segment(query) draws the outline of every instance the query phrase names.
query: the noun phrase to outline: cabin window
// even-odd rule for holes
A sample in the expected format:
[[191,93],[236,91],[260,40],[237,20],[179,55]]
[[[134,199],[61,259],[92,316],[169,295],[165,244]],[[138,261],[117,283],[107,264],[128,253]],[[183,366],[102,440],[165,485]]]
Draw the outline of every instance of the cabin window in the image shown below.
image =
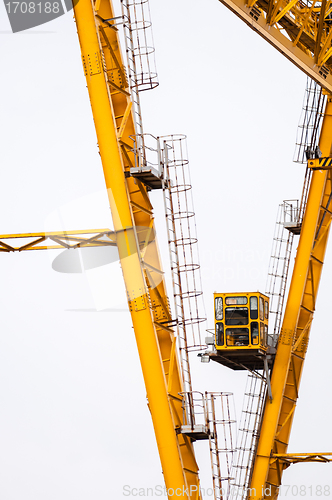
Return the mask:
[[264,302],[265,308],[265,319],[268,319],[269,311],[268,302],[266,301]]
[[262,297],[259,297],[259,310],[260,320],[263,321],[264,319],[264,301]]
[[252,322],[250,326],[251,326],[251,344],[254,345],[258,345],[259,343],[259,327],[258,322]]
[[246,307],[229,307],[225,308],[225,321],[226,325],[247,325],[248,323],[248,308]]
[[264,325],[264,334],[263,345],[266,346],[267,346],[267,339],[268,329],[267,325]]
[[248,301],[247,297],[243,296],[240,296],[236,297],[226,297],[225,301],[226,305],[246,305]]
[[216,323],[216,344],[219,346],[223,346],[224,344],[224,330],[223,323]]
[[264,323],[260,323],[261,340],[261,344],[264,346],[266,345],[265,338],[265,327]]
[[223,301],[222,297],[216,297],[215,300],[215,319],[218,321],[223,319]]
[[249,329],[247,328],[228,328],[226,329],[226,333],[227,345],[230,346],[248,346],[249,344]]
[[251,319],[258,319],[258,298],[256,297],[250,297],[250,315]]

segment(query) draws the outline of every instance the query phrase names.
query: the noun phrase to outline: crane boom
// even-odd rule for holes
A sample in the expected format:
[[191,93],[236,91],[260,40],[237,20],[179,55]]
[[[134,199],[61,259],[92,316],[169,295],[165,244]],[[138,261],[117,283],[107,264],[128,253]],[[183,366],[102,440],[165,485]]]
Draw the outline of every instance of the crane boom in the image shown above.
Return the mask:
[[135,129],[131,98],[126,80],[112,4],[109,0],[98,0],[95,4],[90,0],[80,0],[74,8],[84,67],[112,215],[122,269],[147,393],[148,400],[167,490],[177,491],[177,498],[188,499],[188,489],[192,492],[191,499],[200,500],[198,472],[191,439],[179,432],[184,422],[181,393],[183,389],[174,333],[170,325],[172,320],[155,236],[152,208],[145,184],[129,176],[130,168],[136,163],[130,138],[135,135]]
[[[284,461],[278,458],[278,454],[285,454],[287,450],[292,423],[300,386],[301,375],[306,354],[325,253],[329,232],[332,214],[330,207],[332,197],[331,180],[331,170],[315,170],[313,174],[297,253],[274,365],[271,378],[272,400],[266,402],[250,487],[252,491],[250,498],[264,498],[257,493],[264,491],[267,485],[269,493],[265,498],[277,498],[278,488],[281,484],[282,473],[286,465]],[[332,145],[331,135],[332,125],[332,99],[329,95],[326,106],[320,140],[320,148],[324,156],[330,156]]]

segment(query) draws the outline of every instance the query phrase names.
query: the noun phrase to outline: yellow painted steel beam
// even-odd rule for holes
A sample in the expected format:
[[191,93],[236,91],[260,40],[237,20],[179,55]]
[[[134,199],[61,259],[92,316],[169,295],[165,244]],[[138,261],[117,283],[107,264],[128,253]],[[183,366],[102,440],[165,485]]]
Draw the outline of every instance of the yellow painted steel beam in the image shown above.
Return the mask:
[[105,229],[100,229],[78,230],[58,231],[30,233],[12,233],[0,235],[0,239],[28,238],[34,238],[42,236],[48,237],[53,236],[70,237],[73,235],[102,234],[101,233],[109,235],[114,235],[114,232],[107,228],[103,228]]
[[[38,250],[61,249],[104,246],[116,246],[115,233],[108,229],[96,229],[94,230],[58,231],[49,232],[10,234],[0,235],[0,251],[7,252],[19,252],[27,250]],[[7,243],[3,240],[14,240],[15,242],[20,239],[29,240],[18,246]],[[40,244],[45,242],[48,244],[42,245]],[[92,235],[88,238],[86,236],[88,235]],[[48,240],[52,243],[47,243]],[[102,239],[105,237],[109,239]]]
[[321,170],[332,169],[332,157],[322,157],[320,158],[312,159],[308,160],[308,167],[312,169],[313,170]]
[[[311,324],[313,317],[330,226],[332,214],[330,210],[332,198],[332,192],[331,171],[323,170],[315,170],[312,175],[306,210],[304,218],[286,307],[271,379],[272,401],[267,401],[264,410],[261,429],[250,486],[257,495],[251,494],[251,499],[264,498],[257,493],[267,486],[271,486],[272,495],[265,498],[276,498],[285,466],[282,460],[272,457],[286,453],[300,384],[302,370],[308,344]],[[320,148],[324,156],[329,156],[332,148],[332,97],[328,96],[323,122],[320,141]]]
[[172,320],[161,266],[153,221],[152,207],[145,187],[141,182],[130,177],[129,170],[135,163],[131,138],[135,133],[133,113],[116,28],[108,21],[114,17],[111,0],[98,0],[95,5],[89,0],[80,0],[74,9],[84,68],[95,125],[100,153],[116,236],[120,259],[128,298],[128,302],[133,324],[154,428],[166,486],[170,492],[176,492],[176,498],[188,499],[190,487],[192,491],[191,500],[200,500],[198,470],[191,440],[179,432],[184,420],[180,392],[183,392],[182,381],[175,339],[173,330],[167,326]]
[[282,462],[284,468],[286,468],[293,464],[300,463],[306,463],[310,462],[321,463],[328,463],[332,461],[332,453],[330,452],[327,453],[323,452],[316,453],[307,453],[287,454],[289,453],[283,454],[273,454],[271,458],[273,460]]
[[323,31],[323,27],[325,18],[326,8],[326,0],[322,0],[320,13],[318,21],[318,26],[316,40],[314,52],[314,59],[317,64],[318,60],[318,56],[320,52],[321,47],[321,43]]
[[280,19],[286,15],[298,1],[299,0],[291,0],[290,2],[286,3],[286,4],[283,9],[279,12],[278,13],[278,9],[276,13],[275,12],[275,17],[271,19],[270,24],[278,23]]
[[328,91],[332,94],[332,36],[329,16],[331,11],[331,0],[320,2],[313,0],[312,6],[307,6],[300,0],[218,0],[247,24],[252,29],[272,45],[298,67]]

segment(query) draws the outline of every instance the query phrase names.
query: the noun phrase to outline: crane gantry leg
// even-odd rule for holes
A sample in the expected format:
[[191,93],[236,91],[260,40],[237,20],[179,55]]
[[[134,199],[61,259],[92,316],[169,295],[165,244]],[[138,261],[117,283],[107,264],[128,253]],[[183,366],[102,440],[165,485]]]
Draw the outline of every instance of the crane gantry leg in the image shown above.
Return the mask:
[[154,231],[152,208],[144,185],[130,176],[130,168],[135,161],[130,139],[135,133],[131,99],[119,47],[118,29],[114,24],[114,13],[110,0],[79,0],[74,8],[84,67],[101,157],[124,279],[128,297],[128,302],[133,324],[154,428],[166,486],[172,498],[200,500],[198,472],[191,439],[181,433],[181,426],[186,423],[183,413],[181,393],[183,389],[174,333],[170,325],[172,321]]
[[[278,454],[286,454],[299,389],[301,375],[309,338],[310,331],[329,232],[332,214],[332,193],[331,170],[315,170],[313,173],[292,278],[271,379],[272,401],[266,400],[257,452],[250,486],[249,499],[277,498],[285,463],[278,459]],[[324,157],[331,157],[332,141],[332,96],[328,95],[320,139],[320,148]]]

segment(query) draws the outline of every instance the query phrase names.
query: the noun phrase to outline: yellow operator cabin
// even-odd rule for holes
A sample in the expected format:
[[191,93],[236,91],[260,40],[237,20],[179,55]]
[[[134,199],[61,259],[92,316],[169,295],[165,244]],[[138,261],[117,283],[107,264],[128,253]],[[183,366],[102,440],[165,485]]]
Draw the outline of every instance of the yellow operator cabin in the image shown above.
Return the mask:
[[215,342],[216,354],[210,358],[233,369],[262,369],[264,366],[264,359],[269,349],[268,325],[269,313],[269,298],[265,295],[259,292],[251,293],[214,293]]

